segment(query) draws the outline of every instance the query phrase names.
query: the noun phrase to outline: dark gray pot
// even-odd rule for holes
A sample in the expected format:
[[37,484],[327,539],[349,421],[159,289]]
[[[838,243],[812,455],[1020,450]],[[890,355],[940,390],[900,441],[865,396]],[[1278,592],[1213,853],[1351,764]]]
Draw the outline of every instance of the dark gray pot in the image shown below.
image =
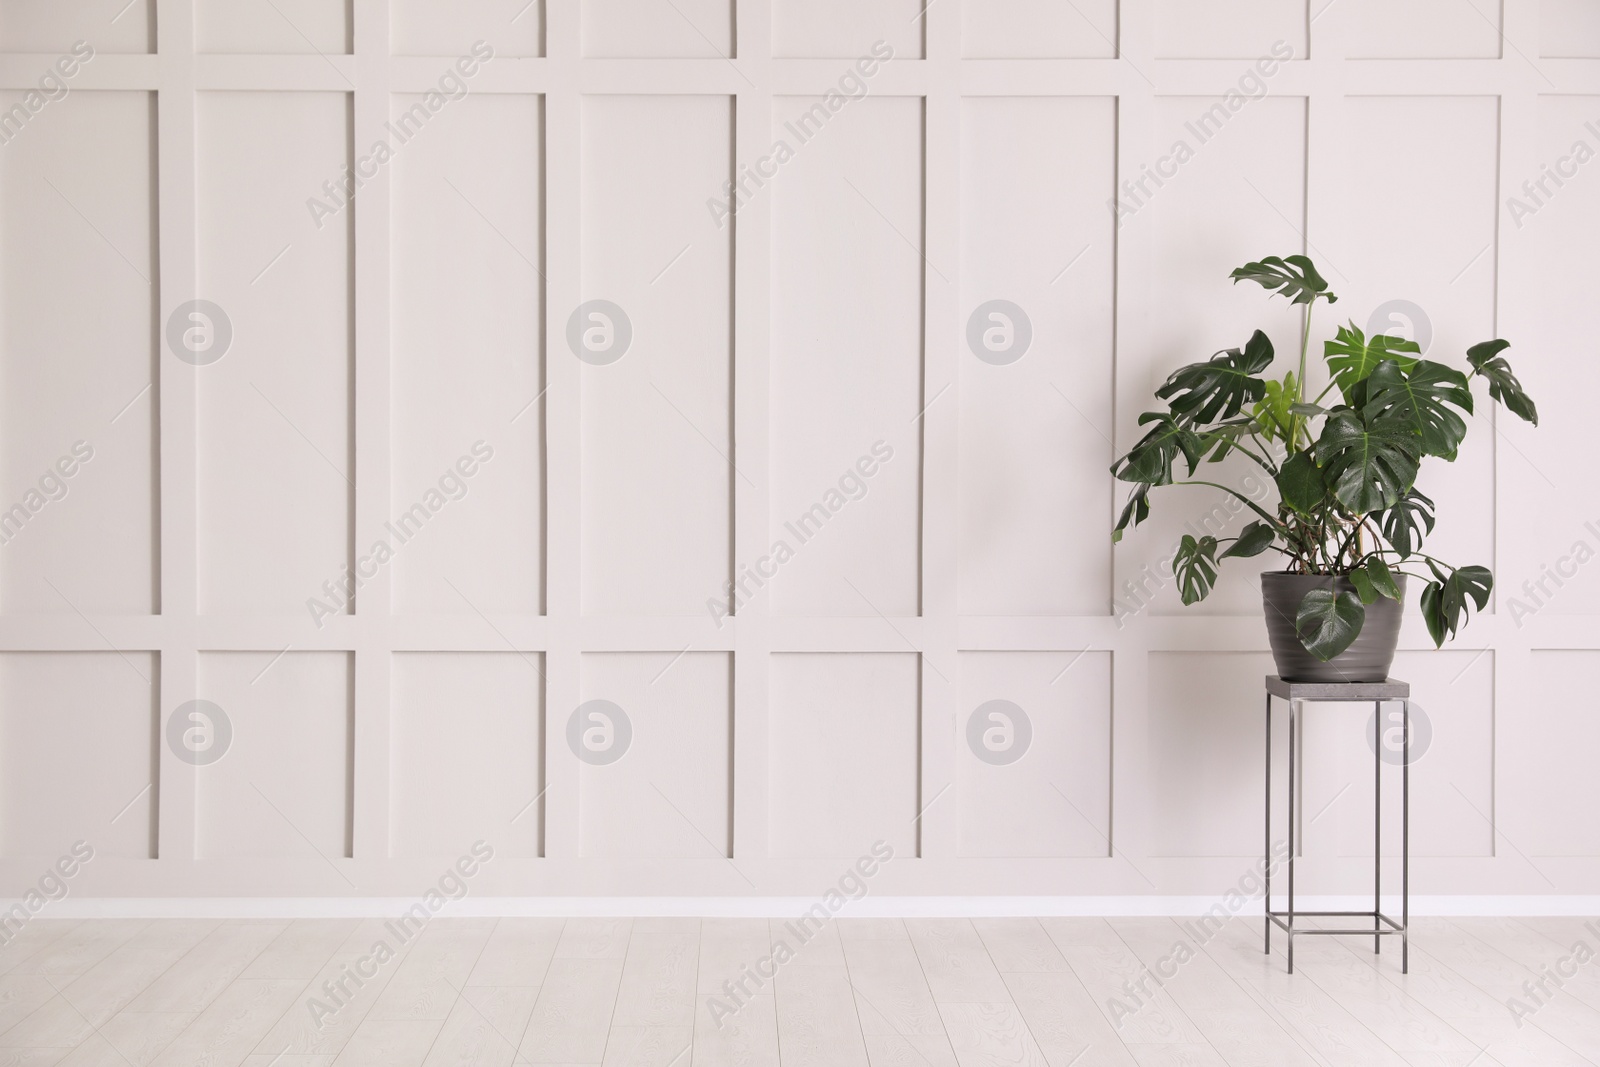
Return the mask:
[[[1404,603],[1381,598],[1367,606],[1363,629],[1350,647],[1326,663],[1317,659],[1300,643],[1294,621],[1304,594],[1316,588],[1354,589],[1347,578],[1274,572],[1262,573],[1262,590],[1268,635],[1279,677],[1292,682],[1380,682],[1386,680],[1396,653]],[[1404,575],[1394,576],[1403,598],[1406,589]]]

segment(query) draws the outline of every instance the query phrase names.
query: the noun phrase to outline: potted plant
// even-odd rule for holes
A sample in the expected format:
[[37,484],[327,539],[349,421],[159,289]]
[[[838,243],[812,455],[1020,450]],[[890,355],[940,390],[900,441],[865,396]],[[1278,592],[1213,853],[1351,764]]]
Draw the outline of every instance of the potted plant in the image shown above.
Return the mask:
[[[1465,353],[1470,373],[1421,358],[1417,343],[1388,335],[1367,336],[1351,321],[1322,346],[1329,382],[1311,399],[1306,396],[1312,313],[1318,300],[1337,302],[1309,258],[1294,254],[1249,263],[1231,273],[1233,281],[1249,280],[1306,308],[1298,367],[1277,380],[1265,376],[1274,361],[1273,345],[1258,329],[1246,344],[1176,370],[1155,393],[1168,406],[1139,416],[1146,435],[1111,466],[1112,474],[1134,486],[1113,532],[1113,540],[1148,517],[1153,486],[1204,485],[1229,493],[1259,516],[1230,538],[1183,536],[1172,563],[1183,603],[1192,605],[1209,595],[1221,560],[1276,550],[1288,558],[1286,570],[1263,574],[1263,600],[1272,648],[1280,676],[1293,681],[1382,681],[1395,654],[1407,577],[1426,583],[1419,605],[1436,647],[1465,624],[1471,605],[1482,611],[1491,595],[1492,575],[1485,566],[1452,566],[1422,552],[1422,540],[1435,527],[1434,503],[1414,485],[1424,458],[1455,459],[1474,406],[1472,381],[1484,379],[1490,398],[1536,426],[1537,410],[1501,354],[1509,343],[1499,339],[1476,344]],[[1193,477],[1203,462],[1217,462],[1237,453],[1255,463],[1273,480],[1281,499],[1274,513],[1214,480]],[[1180,462],[1188,475],[1174,477]]]

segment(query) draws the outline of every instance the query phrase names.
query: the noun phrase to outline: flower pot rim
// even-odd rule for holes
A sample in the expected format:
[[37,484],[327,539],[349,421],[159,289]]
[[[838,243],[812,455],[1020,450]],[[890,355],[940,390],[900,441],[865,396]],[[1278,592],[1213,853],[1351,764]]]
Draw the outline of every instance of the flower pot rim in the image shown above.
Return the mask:
[[[1309,580],[1326,580],[1349,581],[1349,574],[1303,574],[1295,572],[1276,570],[1260,572],[1261,578],[1279,578]],[[1392,573],[1397,584],[1403,583],[1408,576],[1403,573]]]

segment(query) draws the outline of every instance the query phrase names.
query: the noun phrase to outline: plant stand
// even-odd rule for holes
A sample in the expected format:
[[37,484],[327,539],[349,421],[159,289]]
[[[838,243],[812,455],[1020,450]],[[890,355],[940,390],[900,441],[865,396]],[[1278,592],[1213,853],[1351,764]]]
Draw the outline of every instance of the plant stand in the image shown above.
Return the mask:
[[[1410,745],[1409,684],[1392,679],[1379,683],[1294,683],[1271,675],[1266,678],[1266,811],[1264,923],[1265,952],[1271,953],[1271,928],[1275,924],[1288,934],[1288,973],[1294,973],[1294,941],[1296,934],[1339,935],[1373,935],[1375,954],[1381,950],[1382,937],[1399,935],[1402,943],[1402,973],[1408,973],[1409,877],[1409,779]],[[1372,911],[1297,911],[1295,907],[1295,862],[1297,845],[1295,795],[1298,754],[1295,737],[1305,702],[1371,703],[1380,717],[1383,702],[1399,700],[1403,705],[1401,899],[1401,917],[1399,923],[1381,911],[1382,751],[1381,721],[1375,722],[1374,753],[1374,898]],[[1274,696],[1289,704],[1287,911],[1271,910],[1272,854],[1271,824],[1272,806],[1272,713]],[[1372,919],[1372,929],[1295,928],[1296,917],[1332,917]]]

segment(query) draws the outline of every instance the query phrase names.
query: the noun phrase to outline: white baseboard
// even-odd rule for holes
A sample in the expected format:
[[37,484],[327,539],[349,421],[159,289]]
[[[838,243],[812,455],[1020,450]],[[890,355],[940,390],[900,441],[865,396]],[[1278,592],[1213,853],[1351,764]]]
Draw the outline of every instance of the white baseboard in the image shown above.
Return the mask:
[[[868,897],[850,902],[836,914],[842,917],[999,917],[1018,916],[1115,917],[1200,915],[1219,904],[1215,896],[1151,896],[945,897]],[[438,914],[442,917],[796,917],[817,904],[816,898],[786,897],[724,898],[702,897],[468,897],[448,903]],[[63,918],[298,918],[395,916],[416,904],[415,898],[69,898],[48,904],[37,914]],[[1600,916],[1600,896],[1482,896],[1412,896],[1411,916]],[[1301,896],[1296,903],[1304,910],[1354,910],[1371,907],[1371,897]],[[1262,915],[1259,897],[1238,910],[1238,916]],[[1385,896],[1384,907],[1398,919],[1399,897]],[[1274,905],[1281,908],[1284,901],[1275,895]]]

